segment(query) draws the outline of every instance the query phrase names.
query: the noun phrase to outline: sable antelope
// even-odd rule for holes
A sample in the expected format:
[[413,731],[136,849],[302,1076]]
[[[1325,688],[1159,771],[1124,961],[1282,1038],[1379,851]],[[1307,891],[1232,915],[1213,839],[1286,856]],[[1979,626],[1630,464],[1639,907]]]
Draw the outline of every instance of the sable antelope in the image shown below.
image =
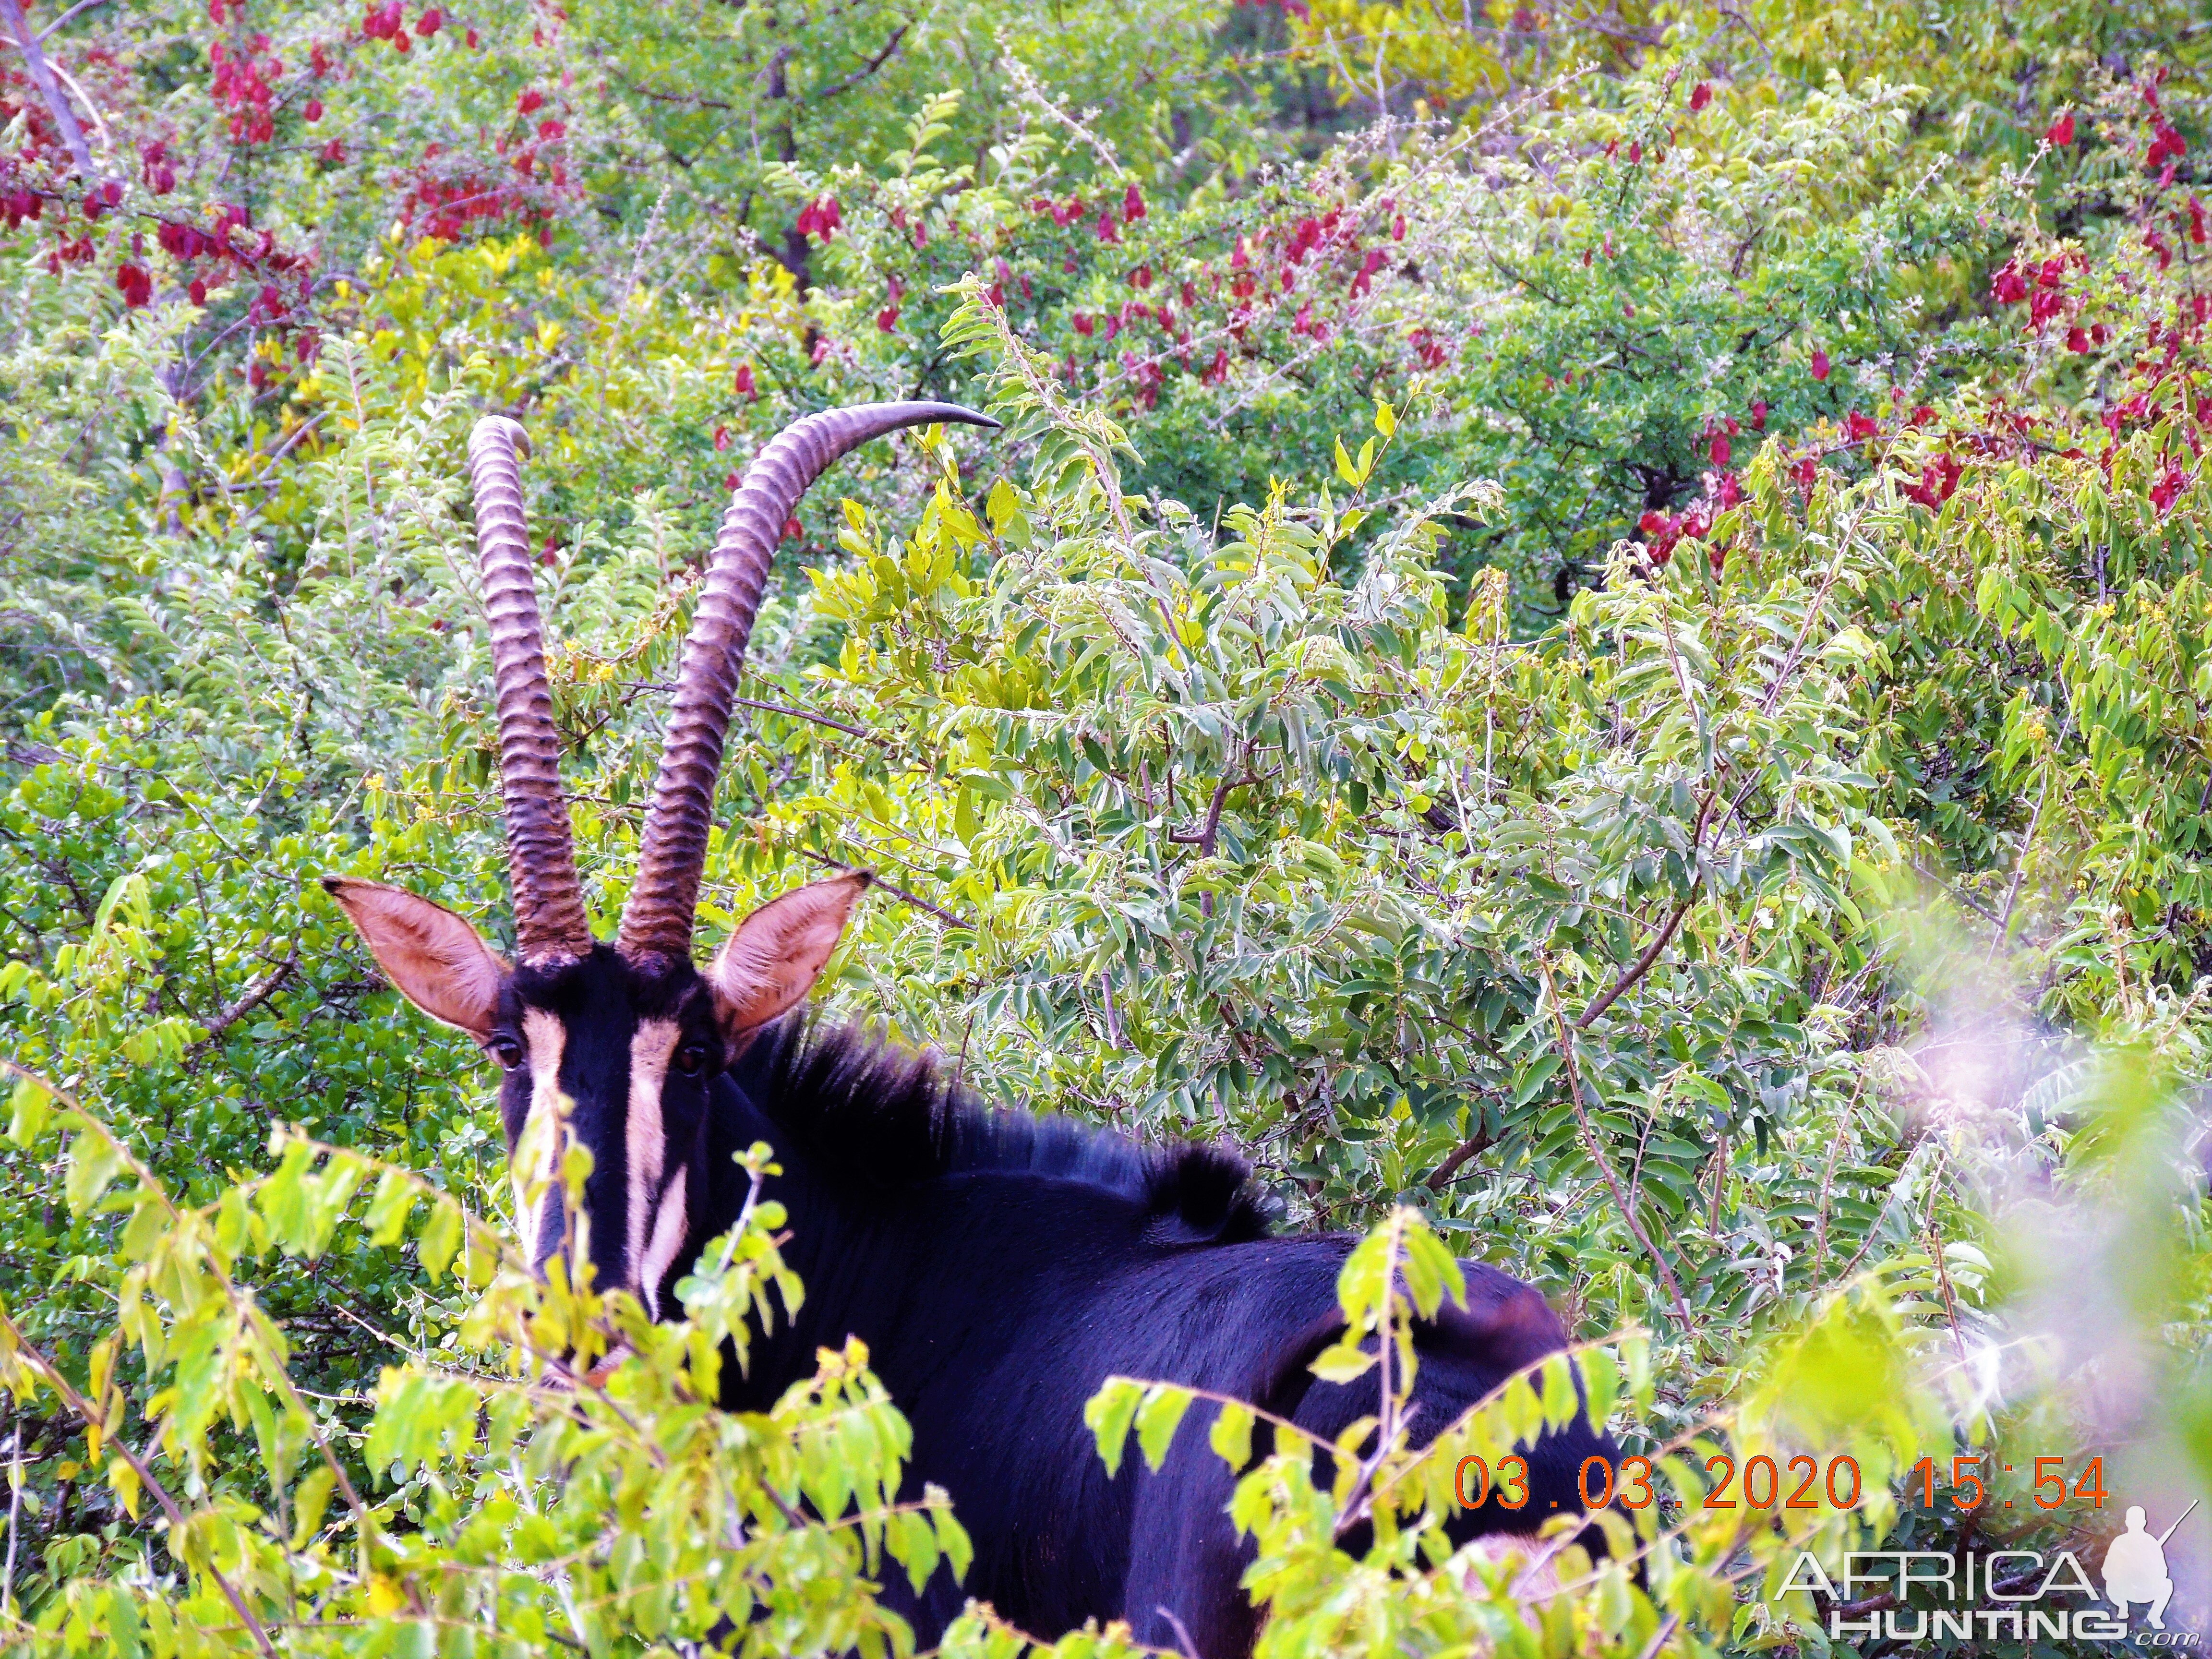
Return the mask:
[[[705,1243],[732,1225],[749,1186],[732,1154],[766,1139],[784,1170],[769,1188],[793,1218],[788,1260],[807,1285],[802,1311],[726,1371],[726,1406],[763,1408],[812,1368],[815,1351],[857,1333],[914,1432],[908,1480],[945,1487],[976,1548],[964,1586],[941,1573],[918,1598],[896,1574],[884,1595],[932,1643],[971,1593],[1036,1634],[1127,1616],[1144,1640],[1214,1659],[1249,1650],[1255,1615],[1237,1582],[1248,1555],[1224,1511],[1232,1483],[1194,1413],[1157,1474],[1130,1464],[1109,1481],[1082,1425],[1082,1406],[1110,1373],[1181,1382],[1243,1397],[1330,1437],[1375,1407],[1374,1384],[1319,1382],[1307,1366],[1339,1331],[1334,1283],[1352,1240],[1274,1234],[1265,1196],[1241,1160],[1211,1147],[1146,1148],[1060,1121],[988,1110],[945,1085],[929,1061],[854,1030],[809,1030],[795,1013],[825,966],[869,878],[851,873],[799,888],[752,913],[703,968],[690,950],[713,797],[744,647],[781,527],[809,484],[835,459],[867,439],[922,422],[998,423],[951,404],[902,402],[811,415],[773,440],[750,466],[721,525],[690,636],[633,889],[611,946],[591,935],[573,857],[519,489],[516,423],[487,417],[470,442],[479,547],[491,630],[519,961],[507,966],[459,916],[420,896],[361,879],[325,881],[399,991],[428,1014],[471,1033],[505,1070],[500,1104],[512,1155],[531,1117],[568,1097],[571,1130],[594,1158],[582,1194],[588,1255],[600,1285],[629,1287],[657,1318]],[[1560,1324],[1536,1291],[1484,1265],[1468,1263],[1468,1299],[1419,1328],[1416,1433],[1431,1437],[1512,1373],[1565,1346]],[[1517,1513],[1492,1503],[1461,1518],[1461,1534],[1531,1530],[1554,1514],[1577,1512],[1583,1458],[1618,1453],[1581,1419],[1529,1448],[1531,1502]],[[557,1182],[521,1224],[533,1262],[544,1263],[568,1230]]]

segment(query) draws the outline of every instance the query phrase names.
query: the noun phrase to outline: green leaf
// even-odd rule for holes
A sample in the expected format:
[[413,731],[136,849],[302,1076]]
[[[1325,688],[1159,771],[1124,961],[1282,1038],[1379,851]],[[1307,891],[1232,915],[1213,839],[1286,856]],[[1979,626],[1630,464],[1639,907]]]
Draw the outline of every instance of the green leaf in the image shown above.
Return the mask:
[[1324,1381],[1341,1384],[1355,1380],[1376,1364],[1377,1357],[1349,1342],[1340,1342],[1324,1349],[1311,1363],[1309,1368],[1312,1374]]
[[1117,1473],[1132,1424],[1144,1397],[1144,1385],[1129,1378],[1110,1377],[1085,1405],[1085,1423],[1093,1431],[1099,1453],[1109,1477]]
[[335,1475],[328,1466],[319,1462],[302,1478],[292,1494],[295,1521],[290,1547],[295,1551],[303,1550],[319,1530],[336,1485]]
[[110,1184],[127,1168],[121,1149],[101,1131],[85,1129],[76,1133],[70,1146],[64,1183],[64,1199],[72,1214],[82,1215],[97,1203]]
[[1241,1404],[1221,1405],[1209,1431],[1209,1443],[1214,1452],[1224,1459],[1232,1471],[1241,1474],[1251,1461],[1251,1444],[1255,1418],[1251,1410]]
[[1176,1432],[1194,1397],[1188,1389],[1158,1383],[1149,1389],[1137,1417],[1137,1433],[1148,1467],[1157,1471],[1162,1465]]
[[463,1231],[463,1214],[459,1206],[451,1199],[440,1198],[435,1202],[417,1240],[418,1253],[422,1264],[434,1279],[443,1276],[459,1250]]

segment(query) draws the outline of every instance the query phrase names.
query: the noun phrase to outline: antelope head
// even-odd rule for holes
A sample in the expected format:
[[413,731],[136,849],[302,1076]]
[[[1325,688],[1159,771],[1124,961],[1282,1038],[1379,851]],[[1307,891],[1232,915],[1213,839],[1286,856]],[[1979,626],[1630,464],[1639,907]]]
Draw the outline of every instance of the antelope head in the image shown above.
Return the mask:
[[[503,1072],[500,1100],[525,1247],[540,1270],[571,1236],[581,1240],[599,1289],[630,1288],[653,1315],[705,1194],[690,1190],[713,1083],[762,1029],[803,1001],[826,965],[869,877],[849,872],[787,892],[748,916],[708,963],[694,963],[690,942],[718,774],[746,645],[781,529],[809,486],[834,461],[864,441],[902,428],[947,422],[996,428],[992,418],[947,403],[897,402],[827,411],[799,420],[761,450],[721,522],[682,659],[675,705],[641,840],[639,870],[612,945],[593,938],[574,862],[519,479],[521,427],[501,416],[479,421],[469,443],[478,546],[494,662],[502,792],[518,950],[511,966],[453,911],[406,890],[346,877],[324,880],[396,988],[424,1013],[469,1033]],[[516,1159],[524,1145],[558,1149],[562,1135],[531,1127],[566,1112],[568,1130],[593,1157],[575,1217],[550,1167],[526,1171]]]

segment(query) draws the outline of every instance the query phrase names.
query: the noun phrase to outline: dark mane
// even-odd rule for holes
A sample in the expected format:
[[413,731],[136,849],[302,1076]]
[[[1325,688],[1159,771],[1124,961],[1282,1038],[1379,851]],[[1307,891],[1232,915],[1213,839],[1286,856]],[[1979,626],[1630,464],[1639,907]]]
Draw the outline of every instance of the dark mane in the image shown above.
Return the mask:
[[812,1023],[795,1016],[763,1032],[736,1072],[757,1106],[812,1157],[856,1184],[884,1191],[967,1173],[1000,1170],[1079,1182],[1131,1199],[1194,1242],[1237,1243],[1273,1233],[1277,1207],[1242,1158],[1223,1148],[1184,1143],[1150,1147],[1068,1120],[991,1109],[942,1078],[933,1056],[903,1048],[864,1024]]

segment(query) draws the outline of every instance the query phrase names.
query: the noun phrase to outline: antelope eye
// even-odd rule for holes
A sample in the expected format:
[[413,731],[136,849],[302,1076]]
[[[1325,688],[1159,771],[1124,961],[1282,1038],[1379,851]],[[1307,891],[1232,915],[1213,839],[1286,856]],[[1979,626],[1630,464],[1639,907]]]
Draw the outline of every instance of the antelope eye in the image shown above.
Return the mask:
[[488,1051],[504,1069],[514,1070],[522,1063],[525,1056],[522,1046],[509,1037],[494,1038],[487,1046]]
[[694,1077],[702,1073],[706,1067],[708,1058],[705,1045],[698,1043],[690,1043],[684,1046],[678,1051],[674,1058],[675,1067],[679,1073],[687,1077]]

